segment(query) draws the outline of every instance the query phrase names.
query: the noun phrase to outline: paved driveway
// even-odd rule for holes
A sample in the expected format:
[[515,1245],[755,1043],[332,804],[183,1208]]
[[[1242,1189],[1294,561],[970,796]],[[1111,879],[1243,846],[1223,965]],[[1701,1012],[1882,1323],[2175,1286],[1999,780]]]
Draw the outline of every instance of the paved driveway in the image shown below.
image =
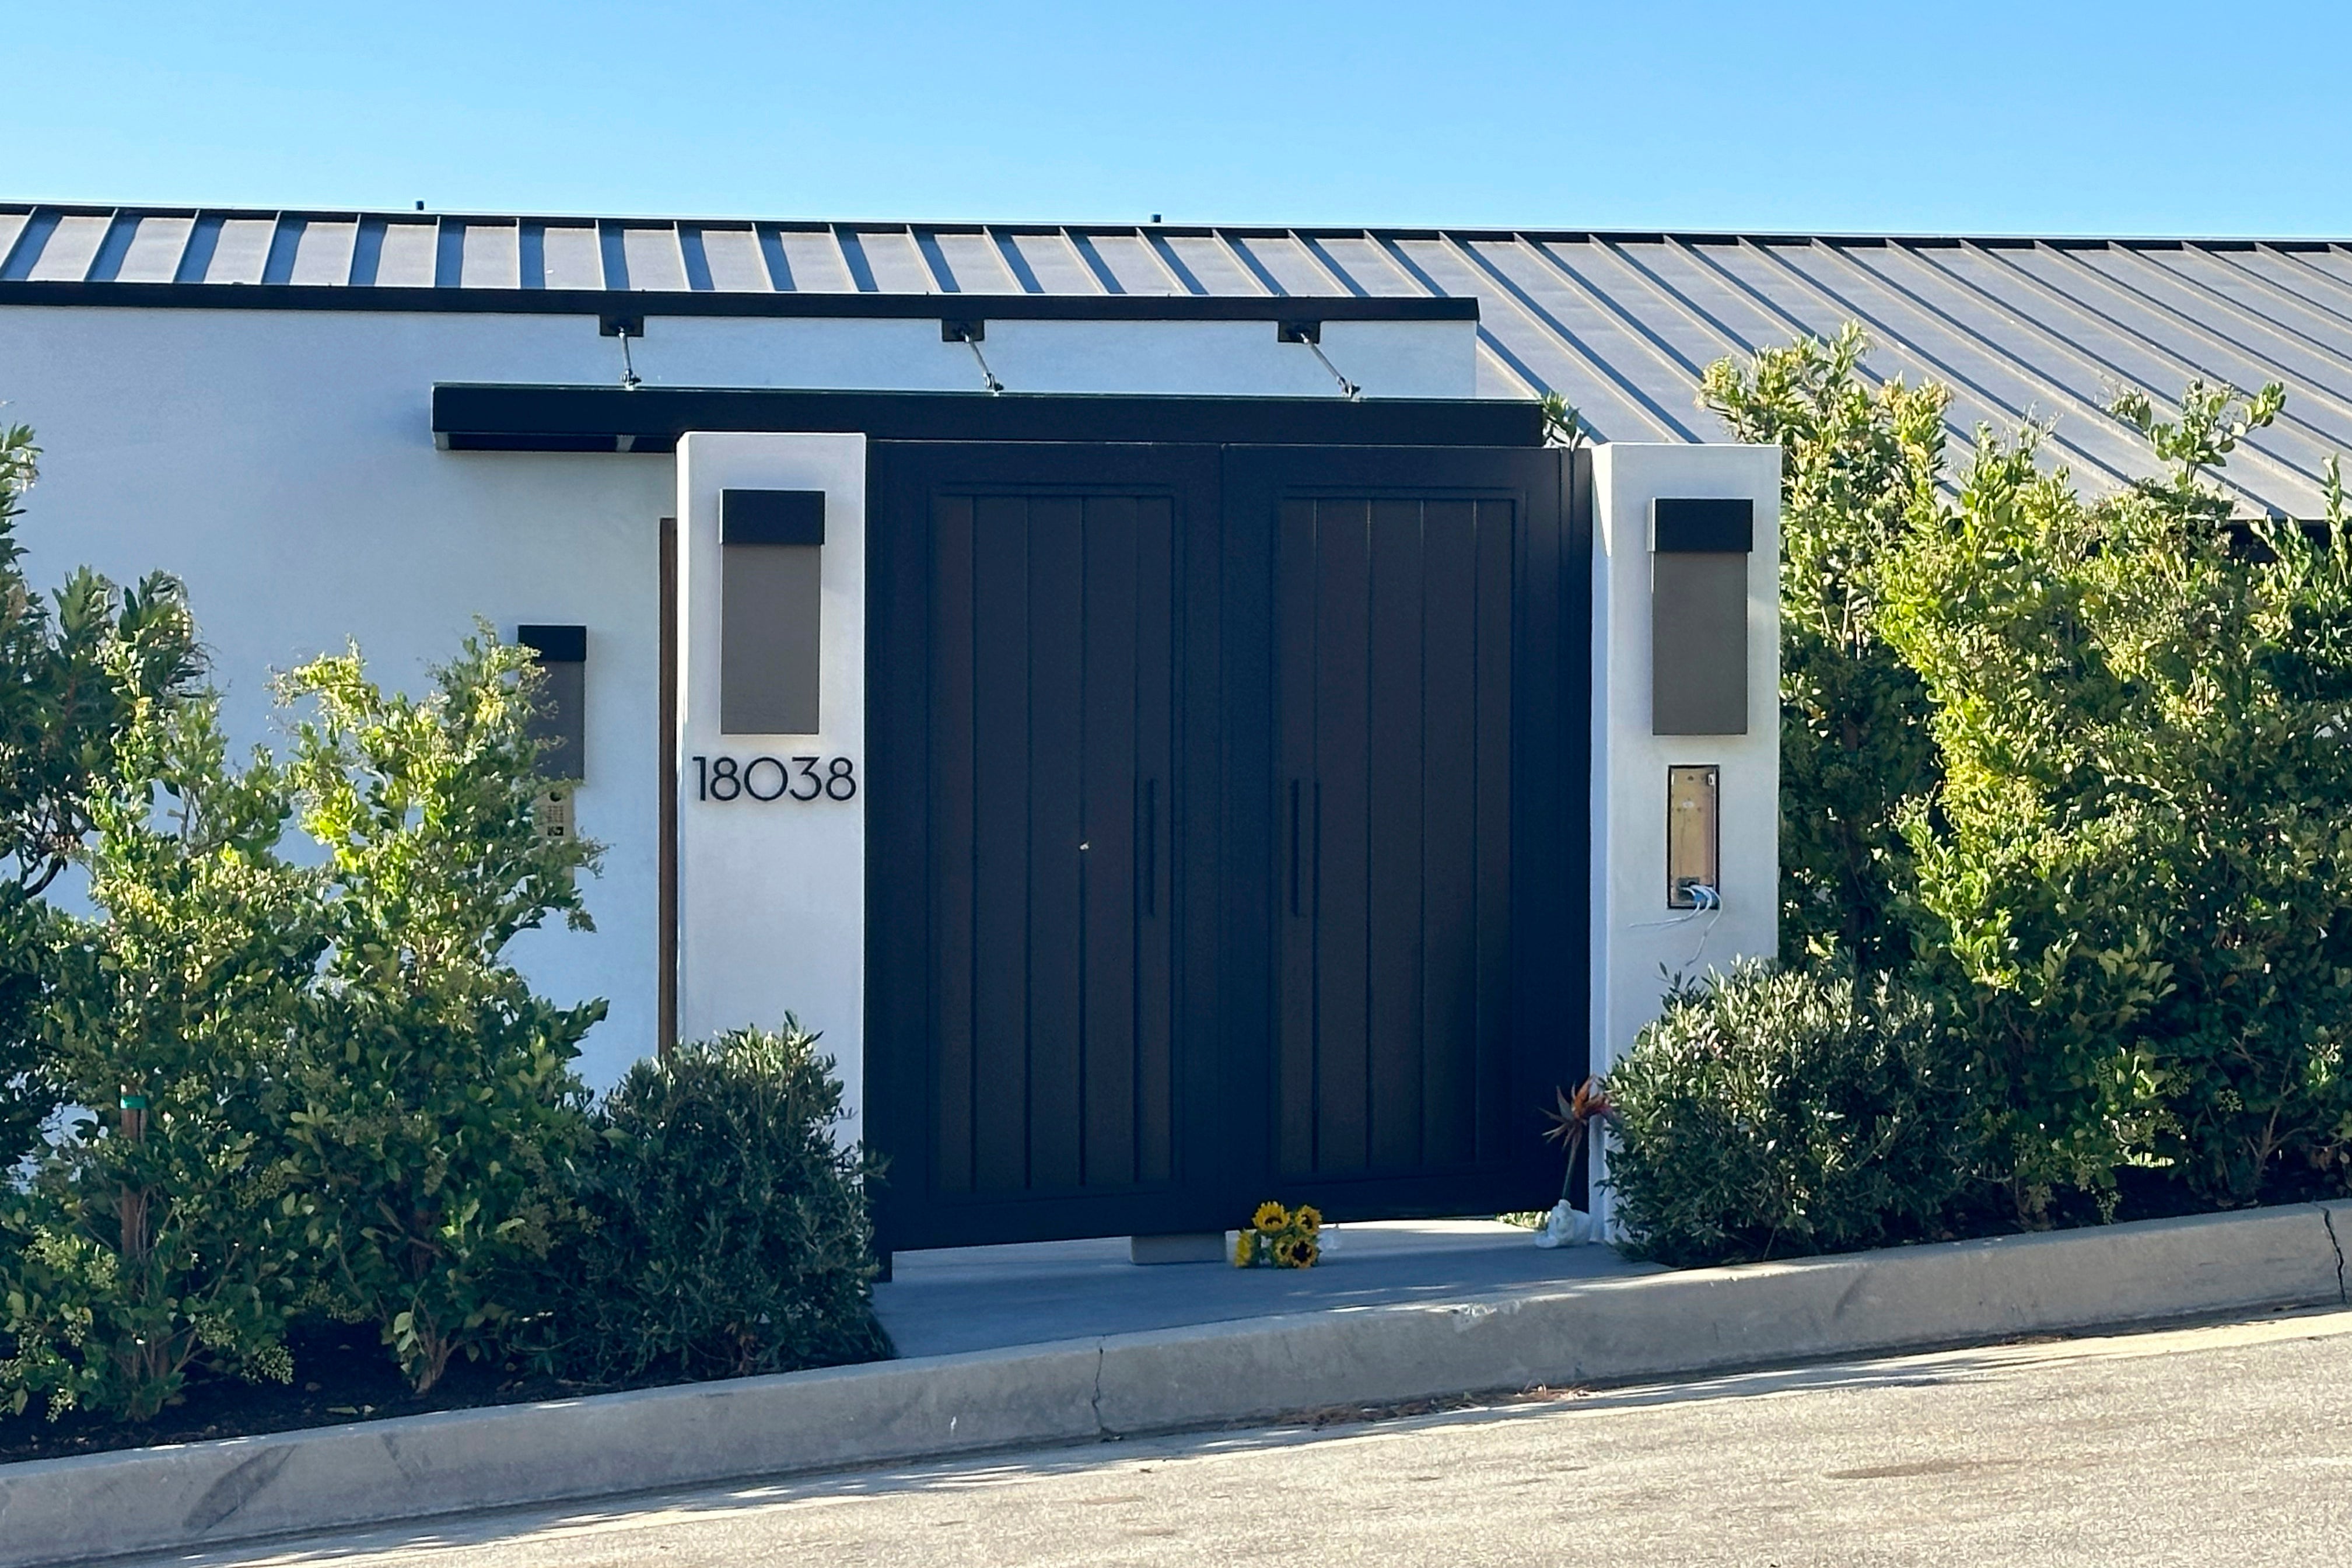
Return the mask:
[[2352,1563],[2352,1313],[2337,1312],[2220,1327],[1901,1358],[1332,1427],[1145,1440],[638,1500],[609,1511],[522,1514],[276,1549],[169,1558],[177,1564],[270,1562],[434,1568],[782,1563],[961,1568],[982,1564],[1320,1564],[1672,1565],[2079,1564],[2325,1565]]

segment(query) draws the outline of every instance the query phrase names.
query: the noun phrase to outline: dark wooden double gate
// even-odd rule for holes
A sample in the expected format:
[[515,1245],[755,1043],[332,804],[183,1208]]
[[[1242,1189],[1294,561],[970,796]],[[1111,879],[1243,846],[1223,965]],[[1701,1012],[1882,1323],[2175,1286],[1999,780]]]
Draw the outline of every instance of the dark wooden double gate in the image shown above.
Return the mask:
[[1590,544],[1566,454],[1541,448],[1241,447],[875,442],[870,479],[867,1134],[889,1163],[877,1212],[884,1249],[1228,1228],[1264,1198],[1314,1202],[1336,1218],[1548,1207],[1560,1176],[1538,1110],[1585,1071]]

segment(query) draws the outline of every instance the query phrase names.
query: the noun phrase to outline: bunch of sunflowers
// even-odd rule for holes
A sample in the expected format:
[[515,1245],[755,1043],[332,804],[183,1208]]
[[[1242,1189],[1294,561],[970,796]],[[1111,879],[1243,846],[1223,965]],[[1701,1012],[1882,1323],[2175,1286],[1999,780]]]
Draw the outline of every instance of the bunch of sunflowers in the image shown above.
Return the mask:
[[1286,1210],[1281,1204],[1270,1201],[1260,1205],[1252,1220],[1237,1236],[1233,1261],[1237,1268],[1265,1266],[1297,1268],[1313,1268],[1320,1255],[1318,1237],[1323,1223],[1320,1213],[1307,1204]]

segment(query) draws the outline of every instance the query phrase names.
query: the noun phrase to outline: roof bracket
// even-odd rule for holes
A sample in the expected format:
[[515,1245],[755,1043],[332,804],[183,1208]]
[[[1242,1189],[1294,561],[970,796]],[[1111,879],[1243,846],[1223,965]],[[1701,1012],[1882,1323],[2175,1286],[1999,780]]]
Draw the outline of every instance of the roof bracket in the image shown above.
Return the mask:
[[1003,383],[994,375],[978,345],[985,337],[985,321],[978,319],[943,319],[940,323],[942,342],[961,342],[969,349],[979,367],[985,388],[992,395],[1001,394],[1005,390]]
[[1298,343],[1307,346],[1337,384],[1344,396],[1351,401],[1361,399],[1361,388],[1339,371],[1320,347],[1322,322],[1318,320],[1284,320],[1277,323],[1277,342]]

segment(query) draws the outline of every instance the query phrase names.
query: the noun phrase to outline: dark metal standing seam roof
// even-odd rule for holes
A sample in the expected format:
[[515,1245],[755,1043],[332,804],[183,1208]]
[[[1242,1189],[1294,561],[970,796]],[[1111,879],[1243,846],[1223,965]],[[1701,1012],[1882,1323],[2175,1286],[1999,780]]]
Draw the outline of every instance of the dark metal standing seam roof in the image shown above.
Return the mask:
[[2192,376],[2248,388],[2276,379],[2290,388],[2286,416],[2235,454],[2225,477],[2242,511],[2315,515],[2326,456],[2352,445],[2352,248],[2337,242],[1823,237],[1553,231],[761,222],[107,207],[0,204],[0,302],[236,304],[218,285],[289,289],[284,302],[315,307],[480,308],[538,291],[629,296],[616,303],[648,313],[835,302],[963,295],[984,319],[988,300],[1106,300],[1476,301],[1483,387],[1510,395],[1560,391],[1601,440],[1706,441],[1725,433],[1696,400],[1699,374],[1709,362],[1859,321],[1877,342],[1871,373],[1947,384],[1956,447],[1964,457],[1977,425],[2057,419],[2051,452],[2092,489],[2112,487],[2151,465],[2135,437],[2103,411],[2116,391],[2134,386],[2168,400]]

